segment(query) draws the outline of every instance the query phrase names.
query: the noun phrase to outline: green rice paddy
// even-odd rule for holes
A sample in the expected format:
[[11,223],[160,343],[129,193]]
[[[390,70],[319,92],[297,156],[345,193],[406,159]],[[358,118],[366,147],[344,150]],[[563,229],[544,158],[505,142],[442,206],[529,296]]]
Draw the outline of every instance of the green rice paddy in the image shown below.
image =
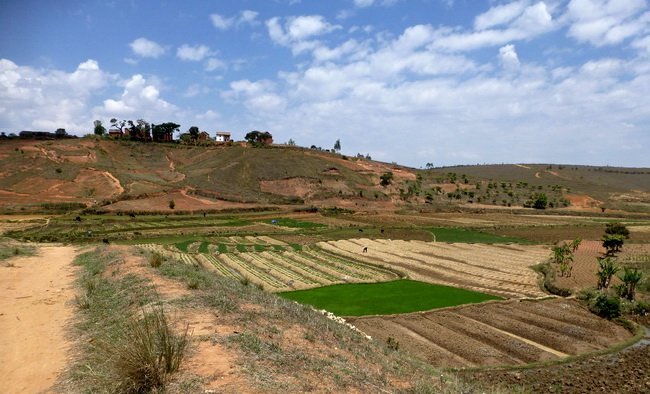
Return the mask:
[[489,300],[499,300],[503,298],[495,296],[458,288],[409,280],[398,280],[389,282],[358,284],[344,284],[282,293],[278,294],[285,298],[313,306],[318,309],[324,309],[340,316],[353,316],[399,314],[453,306],[471,303],[477,303]]

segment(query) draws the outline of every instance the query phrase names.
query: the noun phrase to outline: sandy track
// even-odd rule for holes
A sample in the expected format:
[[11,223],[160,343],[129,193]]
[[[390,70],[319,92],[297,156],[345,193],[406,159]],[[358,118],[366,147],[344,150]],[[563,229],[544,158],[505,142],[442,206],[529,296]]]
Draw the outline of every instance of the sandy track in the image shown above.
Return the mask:
[[69,343],[65,337],[65,327],[73,313],[73,306],[70,301],[74,298],[73,282],[75,277],[72,261],[76,253],[74,248],[67,246],[44,246],[39,249],[37,256],[15,258],[9,261],[12,266],[0,265],[0,393],[35,393],[49,391],[67,364]]

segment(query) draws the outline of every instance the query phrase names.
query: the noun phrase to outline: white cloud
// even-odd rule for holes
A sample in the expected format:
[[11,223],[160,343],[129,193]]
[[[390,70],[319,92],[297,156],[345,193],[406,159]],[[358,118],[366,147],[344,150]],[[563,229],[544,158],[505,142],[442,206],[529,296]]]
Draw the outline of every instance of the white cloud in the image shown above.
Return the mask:
[[214,27],[221,30],[227,30],[233,27],[238,27],[242,25],[247,25],[254,26],[259,24],[260,22],[257,20],[258,12],[250,10],[242,10],[238,16],[226,17],[216,13],[211,14],[210,18]]
[[476,30],[482,30],[509,23],[517,17],[521,15],[530,3],[528,0],[520,0],[509,3],[493,7],[486,12],[477,16],[474,22],[474,26]]
[[220,14],[215,13],[210,15],[210,17],[214,27],[221,30],[226,30],[233,26],[234,24],[234,18],[226,18],[220,15]]
[[218,69],[224,68],[226,67],[225,63],[217,58],[212,57],[214,58],[210,58],[205,62],[204,69],[207,71],[214,71]]
[[213,54],[209,47],[202,45],[191,46],[186,44],[184,44],[177,49],[177,57],[182,60],[189,61],[200,61],[209,56]]
[[288,17],[284,25],[281,24],[281,19],[278,17],[271,18],[266,23],[270,38],[275,42],[282,45],[291,47],[294,54],[313,49],[318,46],[316,41],[310,40],[317,36],[320,36],[341,28],[341,26],[328,23],[321,15],[310,15],[308,16]]
[[265,80],[253,82],[249,80],[239,80],[230,83],[230,90],[222,93],[223,99],[234,101],[238,99],[243,99],[245,105],[250,111],[266,113],[284,111],[286,104],[286,99],[274,93],[274,85],[271,81]]
[[134,54],[146,58],[157,58],[164,54],[166,51],[164,47],[157,43],[148,39],[142,37],[135,40],[129,44]]
[[150,120],[159,119],[167,119],[177,107],[160,98],[160,89],[140,74],[136,74],[124,82],[124,89],[119,99],[105,99],[102,107],[95,108],[95,113],[102,115],[106,118],[117,117],[129,117],[142,118]]
[[505,19],[509,19],[508,24],[502,29],[488,29],[470,32],[463,32],[447,28],[438,29],[435,40],[432,45],[436,48],[452,51],[467,51],[485,47],[501,45],[518,40],[527,40],[551,31],[557,27],[550,12],[549,7],[543,2],[539,2],[526,7],[516,17],[512,18],[513,13],[507,14],[508,18],[503,17],[499,20],[497,13],[479,22],[479,26],[485,27],[495,23],[501,24],[505,23]]
[[60,127],[65,128],[70,132],[81,132],[90,128],[92,124],[87,104],[88,100],[108,87],[116,77],[100,69],[97,61],[90,59],[79,64],[75,70],[69,73],[61,70],[41,70],[26,66],[20,66],[7,59],[0,59],[0,127],[13,131],[17,131],[28,128],[52,131]]
[[375,0],[354,0],[354,5],[360,8],[364,8],[373,5],[374,1]]
[[581,42],[587,42],[596,46],[610,45],[617,44],[628,38],[646,32],[650,26],[650,12],[647,12],[647,5],[645,0],[571,0],[567,7],[567,17],[571,24],[567,35]]
[[504,46],[499,49],[499,55],[501,63],[506,69],[514,69],[520,66],[519,58],[514,45],[511,44]]

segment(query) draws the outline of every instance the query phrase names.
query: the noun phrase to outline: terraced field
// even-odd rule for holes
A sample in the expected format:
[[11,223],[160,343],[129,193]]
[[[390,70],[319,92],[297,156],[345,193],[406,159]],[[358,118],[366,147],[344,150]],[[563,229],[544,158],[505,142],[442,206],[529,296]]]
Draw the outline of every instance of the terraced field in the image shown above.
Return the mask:
[[548,259],[550,253],[547,247],[532,245],[509,245],[453,244],[433,242],[391,240],[352,239],[317,243],[317,246],[325,252],[362,262],[405,272],[410,278],[425,282],[461,287],[485,293],[493,294],[509,298],[538,297],[546,295],[539,288],[537,274],[529,267]]
[[576,300],[548,299],[540,301],[525,301],[513,300],[462,306],[443,310],[392,316],[351,318],[346,320],[376,340],[386,342],[390,337],[399,343],[400,348],[419,356],[433,366],[446,368],[528,364],[532,362],[559,359],[573,355],[597,351],[629,339],[632,334],[614,323],[597,317],[577,304]]
[[201,241],[193,241],[183,242],[173,245],[142,244],[137,246],[192,264],[198,263],[215,271],[221,275],[237,279],[245,279],[272,292],[277,292],[304,289],[342,283],[368,283],[394,280],[400,276],[394,271],[343,256],[333,254],[316,247],[295,248],[268,237],[252,237],[232,237],[217,240],[218,244]]

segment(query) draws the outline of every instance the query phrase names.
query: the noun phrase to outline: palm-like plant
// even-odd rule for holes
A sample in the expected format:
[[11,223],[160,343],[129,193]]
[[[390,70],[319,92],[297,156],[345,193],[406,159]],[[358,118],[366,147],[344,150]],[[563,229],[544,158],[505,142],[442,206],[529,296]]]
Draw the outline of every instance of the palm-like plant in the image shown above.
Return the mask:
[[612,276],[616,274],[620,269],[620,268],[612,258],[608,257],[604,258],[599,258],[598,261],[600,269],[596,274],[598,278],[598,289],[606,289],[610,286]]
[[623,281],[625,288],[622,296],[633,302],[635,296],[636,287],[643,277],[643,273],[637,269],[633,269],[628,267],[624,267],[624,271],[623,275],[618,277]]

